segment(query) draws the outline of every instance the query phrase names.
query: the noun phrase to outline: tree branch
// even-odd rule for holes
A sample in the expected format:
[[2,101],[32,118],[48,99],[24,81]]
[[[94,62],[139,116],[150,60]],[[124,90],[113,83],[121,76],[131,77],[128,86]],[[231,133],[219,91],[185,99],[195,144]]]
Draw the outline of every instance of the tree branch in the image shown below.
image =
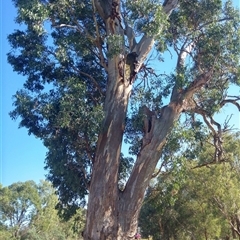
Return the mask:
[[[222,138],[222,129],[220,124],[213,119],[213,117],[208,115],[206,111],[197,106],[196,102],[195,101],[196,107],[192,110],[196,113],[197,113],[202,116],[204,121],[213,134],[213,138],[215,150],[214,159],[216,162],[220,162],[222,160],[222,156],[224,152],[222,146],[223,141]],[[215,130],[214,125],[217,127],[217,130]],[[209,121],[208,119],[209,117]]]
[[[223,158],[224,151],[222,145],[223,142],[222,137],[222,133],[225,131],[227,131],[227,123],[226,121],[223,130],[220,124],[216,121],[215,121],[213,117],[209,115],[206,111],[199,106],[197,105],[196,101],[193,100],[193,102],[195,106],[190,110],[202,116],[204,121],[208,127],[211,131],[213,135],[213,141],[215,149],[214,157],[214,161],[216,162],[220,162],[225,161]],[[223,107],[225,104],[230,103],[231,103],[237,106],[237,107],[240,112],[240,104],[236,101],[240,101],[240,97],[238,96],[228,96],[232,98],[233,99],[227,99],[223,100],[220,104],[220,107]],[[212,163],[207,163],[202,166],[207,165]]]
[[96,1],[92,0],[93,12],[93,18],[95,26],[96,32],[96,36],[97,34],[96,40],[94,41],[96,46],[98,49],[99,53],[99,57],[101,65],[103,66],[106,71],[108,71],[107,65],[104,57],[102,46],[102,39],[100,35],[99,29],[97,21],[95,14],[96,14],[96,9],[95,2]]
[[77,31],[77,26],[75,26],[67,24],[62,24],[58,25],[52,25],[52,27],[57,28],[69,28],[76,29]]
[[[137,61],[138,62],[135,67],[135,72],[139,72],[140,69],[144,61],[145,61],[155,42],[154,38],[156,37],[154,36],[148,36],[145,34],[144,34],[140,41],[139,41],[133,49],[133,50],[131,51],[136,52],[137,56],[138,54]],[[177,7],[179,1],[177,0],[166,0],[162,6],[162,8],[166,15],[169,16],[173,10]]]
[[161,164],[161,165],[156,173],[152,174],[152,178],[153,178],[157,177],[160,173],[162,169],[166,162],[167,161],[163,161]]
[[83,75],[89,78],[93,83],[103,97],[104,95],[104,94],[101,88],[95,79],[96,78],[93,78],[90,74],[84,73],[86,72],[81,71],[74,66],[73,65],[74,70],[75,70],[82,75]]
[[213,71],[212,70],[205,73],[203,73],[196,77],[194,81],[192,81],[188,88],[185,91],[184,89],[183,95],[185,95],[185,99],[190,99],[196,91],[200,89],[208,83],[212,75]]
[[[99,54],[97,54],[97,58],[98,57],[100,61],[100,65],[107,71],[107,65],[103,54],[102,47],[102,40],[100,36],[98,26],[95,15],[96,9],[94,4],[94,0],[92,0],[93,8],[93,17],[96,29],[96,33],[97,37],[95,38],[91,35],[87,29],[81,26],[75,17],[74,18],[74,23],[77,25],[73,26],[75,25],[64,24],[56,25],[54,20],[51,20],[53,24],[52,26],[56,28],[69,28],[74,29],[83,34],[96,46],[99,52]],[[75,12],[71,6],[70,5],[69,8],[72,14],[73,17]]]
[[220,104],[220,105],[222,108],[225,104],[230,103],[234,104],[238,109],[240,112],[240,104],[237,102],[240,101],[240,96],[228,96],[234,99],[227,99],[223,100]]
[[110,16],[111,12],[112,0],[92,0],[94,1],[94,5],[97,11],[101,17],[104,21]]
[[[87,77],[92,81],[95,86],[99,91],[102,96],[104,96],[104,93],[99,85],[95,79],[96,78],[94,78],[90,75],[84,72],[79,70],[76,66],[72,65],[71,67],[77,72],[81,74],[82,75],[86,76]],[[48,49],[47,51],[50,55],[51,54],[56,57],[56,54]]]
[[125,27],[126,25],[124,32],[125,36],[126,35],[128,39],[129,48],[130,52],[131,52],[135,51],[133,50],[137,44],[135,37],[134,31],[133,31],[132,27],[129,26],[125,20]]
[[[195,169],[205,167],[203,166],[210,168],[209,164],[210,165],[212,165],[216,164],[216,162],[214,159],[213,161],[204,163],[199,165],[197,165],[191,168],[191,169]],[[227,159],[221,159],[220,162],[222,163],[223,162],[227,162]]]
[[[209,21],[199,26],[199,28],[194,31],[199,30],[200,30],[209,25],[213,23],[215,23],[215,21]],[[229,20],[233,20],[233,18],[231,17],[225,17],[227,18],[223,18],[216,21],[218,23]]]
[[77,25],[62,24],[58,25],[57,26],[53,20],[52,21],[52,27],[57,28],[67,28],[74,29],[81,33],[82,34],[86,35],[88,39],[89,37],[89,39],[94,42],[94,39],[85,28],[81,27],[79,23],[75,20],[74,23]]
[[238,234],[239,237],[240,235],[240,231],[235,227],[230,218],[231,218],[231,216],[229,217],[227,213],[224,211],[224,207],[222,203],[220,201],[215,195],[213,198],[218,205],[219,210],[221,211],[224,216],[225,216],[233,230]]
[[179,1],[177,0],[165,0],[163,4],[163,8],[164,12],[168,15],[170,15],[173,10],[177,7]]
[[[177,73],[180,73],[181,71],[184,67],[186,58],[191,52],[195,46],[195,44],[196,43],[192,42],[188,44],[187,45],[188,39],[186,39],[181,48],[179,54],[178,52],[177,67]],[[184,87],[182,86],[180,86],[180,84],[177,80],[173,88],[171,97],[171,101],[178,98],[179,87],[180,88]]]

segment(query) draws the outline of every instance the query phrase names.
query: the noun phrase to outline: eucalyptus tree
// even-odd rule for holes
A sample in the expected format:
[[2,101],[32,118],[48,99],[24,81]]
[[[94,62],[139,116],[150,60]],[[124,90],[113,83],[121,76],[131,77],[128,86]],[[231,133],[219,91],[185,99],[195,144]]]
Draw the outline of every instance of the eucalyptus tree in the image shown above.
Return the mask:
[[0,221],[2,226],[6,226],[11,231],[8,231],[12,233],[12,237],[18,238],[20,236],[19,232],[28,226],[32,218],[40,207],[40,199],[38,193],[36,184],[32,181],[28,181],[23,183],[22,182],[14,183],[6,188],[1,186],[0,191]]
[[80,209],[67,221],[66,221],[59,217],[58,212],[55,208],[58,201],[58,197],[55,193],[55,189],[53,188],[51,183],[46,181],[41,181],[38,187],[38,194],[41,201],[41,208],[37,211],[35,215],[31,217],[31,220],[27,228],[22,232],[21,236],[21,240],[28,239],[36,239],[40,240],[55,239],[80,239],[79,237],[84,228],[85,216],[85,209]]
[[7,187],[0,186],[0,239],[4,240],[7,239],[19,239],[23,240],[28,239],[36,239],[41,240],[57,238],[58,239],[79,239],[79,236],[83,230],[85,217],[85,209],[78,209],[77,213],[72,216],[68,221],[65,221],[58,216],[58,212],[55,207],[58,201],[58,197],[55,193],[55,190],[49,182],[43,181],[38,185],[31,181],[27,181],[15,183]]
[[[190,124],[194,124],[198,114],[211,132],[215,148],[214,157],[215,161],[220,161],[224,156],[224,150],[221,145],[221,135],[224,128],[214,120],[213,114],[228,103],[234,103],[239,110],[239,96],[228,96],[227,90],[231,84],[239,85],[239,23],[238,14],[229,0],[223,4],[221,0],[203,1],[167,0],[163,2],[156,0],[129,1],[125,0],[43,0],[13,0],[18,12],[16,21],[23,26],[8,37],[13,50],[8,55],[8,59],[14,70],[27,77],[23,89],[16,93],[14,102],[15,108],[11,114],[12,118],[21,117],[20,126],[28,128],[29,133],[41,138],[49,151],[46,158],[46,167],[49,171],[48,178],[58,190],[60,200],[59,207],[75,211],[78,206],[84,203],[85,195],[89,194],[86,227],[84,233],[84,239],[133,239],[136,232],[138,217],[146,189],[164,150],[165,144],[176,120],[185,115]],[[161,68],[166,50],[172,54],[171,66],[175,69],[170,73]],[[134,157],[134,166],[132,158],[124,156],[121,152],[124,137],[130,146],[130,152]],[[151,57],[154,53],[159,57],[154,61],[158,68],[151,65]],[[68,217],[69,211],[64,215]]]

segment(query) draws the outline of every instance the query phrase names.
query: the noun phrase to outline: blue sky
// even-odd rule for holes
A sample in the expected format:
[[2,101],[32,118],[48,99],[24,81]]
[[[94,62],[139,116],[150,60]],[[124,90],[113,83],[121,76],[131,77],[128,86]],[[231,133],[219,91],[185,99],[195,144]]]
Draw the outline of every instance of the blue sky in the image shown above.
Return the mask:
[[[1,39],[0,50],[1,54],[0,71],[1,80],[0,91],[1,100],[0,105],[0,114],[1,112],[0,122],[0,183],[6,186],[18,181],[34,180],[38,183],[40,179],[44,179],[45,177],[46,171],[44,171],[44,161],[47,149],[42,145],[41,141],[37,139],[33,136],[29,136],[25,128],[18,128],[18,121],[12,121],[10,118],[8,113],[13,109],[12,102],[12,97],[17,90],[21,89],[25,78],[13,72],[12,67],[8,64],[6,55],[10,50],[7,40],[7,35],[13,32],[13,30],[20,27],[14,23],[14,19],[16,16],[16,11],[11,0],[2,0],[0,4],[1,22],[0,31]],[[233,113],[233,115],[231,123],[240,129],[240,116],[237,108],[229,104],[218,117],[218,120],[223,121],[228,114]],[[231,89],[231,94],[240,95],[238,88]],[[235,5],[239,6],[239,0],[234,0]]]
[[38,183],[40,179],[45,179],[44,162],[46,153],[46,149],[41,142],[33,136],[29,136],[25,128],[18,128],[18,121],[12,121],[8,113],[13,109],[12,104],[12,97],[17,90],[21,89],[24,82],[24,78],[13,71],[11,66],[7,62],[7,52],[9,52],[10,48],[7,41],[7,35],[13,32],[13,30],[20,27],[13,22],[16,16],[16,11],[11,0],[3,0],[1,3],[1,51],[1,121],[1,148],[0,171],[0,181],[4,187],[18,181],[34,180]]

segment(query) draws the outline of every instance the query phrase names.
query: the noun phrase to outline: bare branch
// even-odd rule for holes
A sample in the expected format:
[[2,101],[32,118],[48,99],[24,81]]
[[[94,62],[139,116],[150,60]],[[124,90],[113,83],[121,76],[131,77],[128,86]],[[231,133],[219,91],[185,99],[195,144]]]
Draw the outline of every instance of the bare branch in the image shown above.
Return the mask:
[[228,131],[229,129],[230,128],[229,123],[233,115],[232,113],[230,116],[227,116],[224,122],[224,125],[223,129],[224,131]]
[[138,62],[136,66],[135,67],[135,72],[139,72],[140,69],[143,63],[146,59],[149,53],[152,49],[153,45],[154,45],[155,41],[153,37],[149,37],[146,35],[145,34],[137,44],[133,50],[133,52],[136,52],[137,56],[137,62]]
[[77,26],[75,26],[67,24],[62,24],[58,25],[52,25],[52,27],[57,28],[69,28],[76,29],[77,31]]
[[240,104],[237,102],[240,101],[240,96],[228,96],[235,99],[226,99],[221,102],[220,105],[222,108],[225,104],[229,103],[234,104],[238,109],[240,112]]
[[190,42],[186,47],[186,45],[188,41],[188,39],[186,39],[186,40],[182,47],[180,51],[180,53],[178,57],[177,68],[183,67],[185,64],[186,56],[187,58],[188,54],[190,54],[194,47],[195,47],[195,43],[194,42]]
[[126,23],[128,22],[125,22],[126,28],[125,26],[124,34],[127,36],[128,40],[129,48],[130,52],[132,52],[137,43],[135,37],[135,35],[133,29]]
[[167,161],[163,161],[160,166],[157,172],[153,174],[152,173],[152,178],[154,178],[158,176],[162,170],[162,169],[164,166],[166,162]]
[[[196,113],[197,113],[202,116],[204,121],[213,134],[213,138],[215,150],[214,159],[216,162],[220,162],[222,159],[223,152],[222,143],[223,143],[222,136],[222,129],[220,124],[213,119],[213,117],[208,115],[206,111],[197,106],[196,102],[195,101],[196,107],[193,109],[191,110]],[[217,127],[217,130],[215,130],[214,126]]]

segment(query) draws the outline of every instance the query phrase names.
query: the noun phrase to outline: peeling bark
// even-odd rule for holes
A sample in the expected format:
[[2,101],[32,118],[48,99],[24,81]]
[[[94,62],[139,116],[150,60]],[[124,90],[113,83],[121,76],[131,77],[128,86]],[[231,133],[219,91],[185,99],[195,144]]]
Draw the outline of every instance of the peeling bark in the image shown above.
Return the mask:
[[105,118],[103,124],[102,130],[99,136],[98,143],[90,187],[90,192],[88,206],[88,210],[87,227],[85,239],[113,239],[117,236],[118,208],[117,204],[119,196],[118,181],[118,173],[120,153],[125,120],[125,115],[132,85],[125,86],[122,82],[117,67],[118,58],[117,58],[109,62],[109,81],[104,111],[105,109]]
[[[152,137],[149,143],[142,148],[137,158],[134,168],[125,188],[122,192],[118,190],[117,183],[117,174],[119,161],[120,145],[116,153],[116,139],[117,135],[121,136],[121,131],[117,131],[112,135],[108,129],[101,137],[101,142],[99,148],[99,152],[95,162],[93,172],[94,172],[92,180],[95,184],[91,184],[88,208],[88,221],[87,226],[90,227],[95,226],[95,227],[87,231],[91,230],[91,235],[85,237],[85,239],[134,239],[137,227],[137,221],[143,200],[145,191],[148,185],[156,166],[169,133],[174,124],[174,122],[179,116],[183,108],[179,104],[172,103],[164,108],[164,110],[160,118],[155,120],[152,132]],[[112,121],[108,128],[110,128],[115,125]],[[97,231],[95,228],[97,225]]]
[[[122,67],[127,60],[123,53],[108,58],[108,64],[107,68],[108,78],[108,84],[104,107],[105,117],[103,122],[102,129],[99,135],[92,173],[88,202],[87,221],[84,233],[84,239],[98,240],[117,239],[133,239],[137,229],[137,222],[145,192],[160,156],[168,134],[173,126],[175,120],[179,117],[182,107],[176,103],[172,103],[165,107],[160,118],[152,117],[151,128],[146,133],[144,137],[145,142],[137,158],[135,166],[124,190],[120,191],[118,187],[118,173],[122,140],[125,126],[125,121],[130,94],[132,89],[133,79],[140,69],[142,64],[146,59],[154,44],[154,37],[144,36],[136,45],[133,50],[137,55],[137,63],[134,70],[134,76],[127,72],[126,68]],[[105,22],[107,35],[115,34],[124,36],[124,31],[121,25],[121,17],[119,12],[119,7],[120,1],[112,1],[94,0],[94,5],[99,14]],[[169,1],[169,3],[175,3],[178,1]],[[177,5],[173,4],[173,9]]]

